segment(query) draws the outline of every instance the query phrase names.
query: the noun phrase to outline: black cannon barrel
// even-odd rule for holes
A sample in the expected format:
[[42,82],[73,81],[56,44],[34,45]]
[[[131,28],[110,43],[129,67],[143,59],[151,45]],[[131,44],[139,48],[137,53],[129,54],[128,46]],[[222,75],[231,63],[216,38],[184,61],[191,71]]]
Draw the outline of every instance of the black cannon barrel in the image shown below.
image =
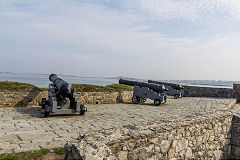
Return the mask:
[[136,81],[127,80],[123,79],[119,79],[119,84],[123,84],[133,86],[146,87],[150,89],[151,89],[156,92],[161,93],[165,91],[167,91],[167,90],[164,85],[155,84],[151,83],[148,83]]
[[183,89],[183,87],[179,84],[170,83],[166,82],[156,81],[152,80],[148,80],[148,83],[161,84],[167,86],[169,86],[177,90]]
[[68,83],[62,79],[61,78],[57,78],[59,77],[55,74],[51,74],[49,77],[49,81],[50,79],[51,83],[52,81],[55,87],[63,97],[67,97],[69,98],[73,97],[74,90],[73,86],[69,83]]

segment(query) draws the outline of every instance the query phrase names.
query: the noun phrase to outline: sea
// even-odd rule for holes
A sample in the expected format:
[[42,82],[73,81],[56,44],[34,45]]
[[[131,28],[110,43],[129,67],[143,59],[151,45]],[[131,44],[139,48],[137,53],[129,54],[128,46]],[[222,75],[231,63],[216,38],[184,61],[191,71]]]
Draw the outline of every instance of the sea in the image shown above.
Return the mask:
[[[50,83],[49,78],[49,74],[35,73],[24,73],[4,72],[0,72],[0,81],[12,81],[16,82],[29,83],[34,85],[38,87],[48,87],[49,83]],[[147,81],[147,79],[140,79],[132,77],[121,77],[123,76],[115,77],[85,77],[73,75],[66,75],[58,74],[59,77],[70,83],[89,84],[95,85],[104,86],[112,84],[118,84],[119,79],[122,78],[128,79],[130,80]],[[161,81],[174,83],[181,84],[191,85],[206,86],[220,87],[227,88],[231,88],[234,82],[235,83],[240,83],[240,81],[233,81],[213,80],[161,80]]]

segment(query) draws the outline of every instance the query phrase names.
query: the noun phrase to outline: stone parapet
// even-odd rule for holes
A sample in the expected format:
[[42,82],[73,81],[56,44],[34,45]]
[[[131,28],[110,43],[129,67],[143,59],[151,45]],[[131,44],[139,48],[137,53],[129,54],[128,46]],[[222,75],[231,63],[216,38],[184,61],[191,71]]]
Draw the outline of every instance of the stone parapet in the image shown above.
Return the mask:
[[240,100],[240,84],[233,84],[233,88],[234,94],[237,99],[238,103]]
[[100,159],[113,160],[117,159],[121,160],[132,159],[130,160],[141,159],[149,159],[153,160],[158,159],[195,159],[199,158],[204,159],[226,159],[231,157],[231,127],[233,115],[227,111],[218,111],[215,113],[211,113],[186,117],[177,118],[171,121],[164,120],[142,125],[141,126],[127,125],[120,129],[103,130],[93,134],[83,135],[80,136],[78,141],[71,142],[65,145],[65,157],[67,160],[74,159],[85,159],[89,160],[92,159],[96,160]]
[[[42,92],[38,92],[34,91],[35,92],[0,92],[0,106],[38,106],[38,104],[41,100],[43,98],[47,98],[48,96],[48,92],[46,91]],[[108,104],[131,101],[133,93],[132,91],[124,91],[120,92],[76,92],[76,93],[79,98],[81,103],[84,104],[94,104],[103,103]]]
[[[38,105],[38,102],[40,102],[42,98],[47,98],[48,96],[48,91],[42,92],[32,91],[34,92],[0,92],[0,106],[34,106]],[[133,95],[133,91],[123,91],[121,92],[76,92],[82,104],[86,104],[107,103],[105,104],[118,103],[127,102],[131,101]],[[233,89],[231,88],[222,88],[210,87],[188,86],[184,86],[184,96],[187,97],[216,97],[231,98],[238,97],[238,102],[240,99],[240,84],[234,84]]]
[[184,85],[184,96],[187,97],[220,97],[229,98],[233,98],[235,97],[234,92],[232,88],[211,87],[193,86]]
[[48,91],[42,92],[32,91],[34,92],[0,92],[0,106],[31,106],[38,105],[38,101],[39,103],[43,97],[48,97]]
[[233,117],[232,123],[231,142],[231,148],[232,146],[231,153],[231,158],[234,159],[240,159],[240,118],[238,117],[240,117],[239,113],[238,115]]

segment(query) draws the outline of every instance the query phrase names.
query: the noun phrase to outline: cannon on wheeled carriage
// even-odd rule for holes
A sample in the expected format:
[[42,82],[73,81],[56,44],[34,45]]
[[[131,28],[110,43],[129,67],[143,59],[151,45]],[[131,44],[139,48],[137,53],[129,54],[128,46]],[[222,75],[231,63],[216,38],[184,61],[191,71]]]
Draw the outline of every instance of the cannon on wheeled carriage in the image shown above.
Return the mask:
[[147,98],[154,100],[154,105],[158,106],[162,103],[164,103],[167,101],[166,96],[164,93],[167,89],[163,86],[165,85],[154,84],[142,82],[136,81],[132,81],[123,79],[119,79],[119,84],[123,84],[127,85],[134,86],[132,101],[135,104],[137,104],[141,102],[145,102]]
[[179,98],[183,96],[184,90],[183,90],[184,88],[179,84],[177,84],[165,82],[150,80],[148,80],[148,83],[151,83],[163,85],[169,90],[165,91],[167,95],[172,96],[174,96],[175,99]]
[[49,84],[48,93],[48,101],[46,98],[42,98],[42,100],[39,104],[39,106],[42,106],[42,111],[41,111],[44,116],[47,117],[51,114],[65,114],[70,113],[72,114],[77,112],[81,115],[85,115],[84,114],[87,110],[87,108],[83,105],[81,105],[79,100],[77,96],[74,92],[74,89],[72,85],[63,80],[59,78],[58,78],[56,74],[52,74],[49,76],[49,80],[53,83]]

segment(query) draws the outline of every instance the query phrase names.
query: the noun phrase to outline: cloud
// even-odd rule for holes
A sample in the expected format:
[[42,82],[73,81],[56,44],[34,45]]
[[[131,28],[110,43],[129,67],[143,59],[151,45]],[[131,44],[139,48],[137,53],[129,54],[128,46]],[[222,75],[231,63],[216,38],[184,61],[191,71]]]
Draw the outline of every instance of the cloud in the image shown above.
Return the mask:
[[[221,0],[209,1],[205,0],[201,1],[191,1],[183,0],[179,1],[169,0],[165,1],[161,0],[157,1],[152,0],[106,1],[84,1],[68,0],[70,1],[56,0],[46,1],[28,0],[21,2],[14,0],[2,0],[0,3],[0,53],[1,57],[0,62],[0,67],[4,70],[23,72],[41,72],[45,73],[54,72],[88,76],[117,76],[122,75],[143,78],[147,77],[157,79],[197,79],[206,78],[212,76],[212,72],[217,73],[214,77],[215,79],[224,78],[217,68],[224,69],[222,63],[230,54],[234,59],[234,63],[238,57],[239,52],[237,43],[240,38],[237,33],[239,25],[237,25],[240,6],[238,1],[227,1]],[[236,79],[235,75],[231,72],[231,78]],[[230,66],[225,67],[230,71]]]
[[233,19],[239,21],[240,19],[239,15],[240,11],[240,1],[234,0],[200,0],[202,1],[194,0],[191,1],[187,0],[167,0],[169,1],[163,0],[130,0],[125,3],[128,9],[131,9],[139,11],[144,13],[150,17],[155,19],[166,20],[175,19],[179,19],[193,21],[207,21],[211,20],[215,21],[217,19],[226,20]]

